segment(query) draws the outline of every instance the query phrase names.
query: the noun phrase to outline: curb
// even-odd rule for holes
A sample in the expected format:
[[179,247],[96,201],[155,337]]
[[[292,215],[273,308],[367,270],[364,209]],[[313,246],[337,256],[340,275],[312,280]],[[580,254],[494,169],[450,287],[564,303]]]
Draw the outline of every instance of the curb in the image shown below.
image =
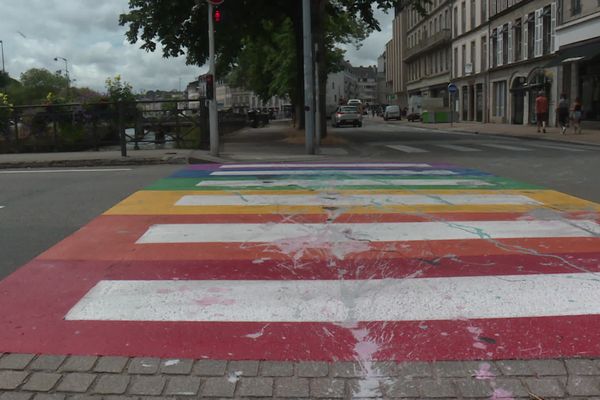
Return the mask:
[[188,159],[184,157],[174,157],[172,158],[163,159],[155,158],[137,158],[129,159],[125,158],[119,159],[95,159],[73,160],[32,161],[0,162],[0,169],[34,168],[63,167],[87,167],[110,166],[154,165],[165,164],[188,164]]
[[540,136],[542,137],[525,136],[509,134],[477,132],[464,130],[450,130],[443,128],[437,127],[433,127],[413,126],[413,128],[421,129],[426,130],[434,130],[450,134],[454,133],[458,133],[476,135],[481,135],[504,138],[508,137],[511,138],[523,140],[540,141],[544,141],[556,143],[570,144],[579,145],[600,147],[600,144],[596,143],[584,142],[579,142],[568,140],[561,140],[553,138]]

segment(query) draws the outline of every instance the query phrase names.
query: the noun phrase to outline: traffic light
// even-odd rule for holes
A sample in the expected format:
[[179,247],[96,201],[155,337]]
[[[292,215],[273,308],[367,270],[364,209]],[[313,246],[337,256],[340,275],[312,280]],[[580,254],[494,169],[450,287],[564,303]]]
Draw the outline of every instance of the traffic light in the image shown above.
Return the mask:
[[215,99],[214,98],[214,76],[211,74],[207,74],[206,77],[206,99],[211,100]]
[[215,23],[220,23],[221,21],[221,13],[219,9],[217,8],[215,8],[214,14],[214,18],[213,18]]

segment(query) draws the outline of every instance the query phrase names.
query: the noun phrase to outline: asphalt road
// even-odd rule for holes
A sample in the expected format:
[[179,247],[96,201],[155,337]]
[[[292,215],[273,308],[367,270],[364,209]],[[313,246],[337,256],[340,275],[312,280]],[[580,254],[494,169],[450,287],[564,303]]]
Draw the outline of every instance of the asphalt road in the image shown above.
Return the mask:
[[0,238],[0,277],[4,277],[42,252],[69,235],[109,208],[129,195],[158,179],[168,176],[171,172],[182,168],[175,165],[163,165],[159,166],[125,167],[105,168],[101,171],[83,168],[67,169],[51,169],[29,170],[23,173],[16,173],[10,170],[0,170]]
[[349,149],[349,156],[365,159],[396,161],[446,162],[477,169],[515,180],[543,186],[593,201],[600,202],[600,146],[569,144],[540,140],[532,140],[462,133],[452,133],[422,129],[394,121],[373,120],[369,118],[365,120],[363,128],[329,128],[334,135],[347,141]]
[[[330,128],[330,132],[347,143],[332,146],[340,151],[337,160],[368,161],[409,161],[448,163],[474,168],[515,180],[539,185],[600,203],[600,146],[586,146],[468,134],[449,133],[412,127],[403,123],[367,119],[362,128]],[[182,167],[180,166],[145,166],[129,168],[109,168],[102,172],[53,172],[46,170],[31,171],[27,173],[9,173],[0,169],[0,278],[4,277],[42,252],[69,235],[130,194]],[[278,150],[269,151],[267,143],[272,144],[284,136],[274,132],[271,137],[261,137],[263,144],[256,144],[256,136],[233,137],[242,147],[254,144],[266,153],[275,155]]]

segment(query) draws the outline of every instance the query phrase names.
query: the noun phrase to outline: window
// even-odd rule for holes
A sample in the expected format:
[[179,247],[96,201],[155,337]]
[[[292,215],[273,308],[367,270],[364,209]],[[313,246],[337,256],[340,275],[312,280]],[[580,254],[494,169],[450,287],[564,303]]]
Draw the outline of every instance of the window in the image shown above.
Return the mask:
[[530,59],[534,57],[535,51],[535,13],[530,13],[527,19],[528,36],[527,39],[527,57]]
[[487,39],[484,35],[481,39],[481,60],[480,58],[481,66],[481,72],[483,72],[487,70]]
[[466,3],[463,1],[461,5],[461,34],[466,32]]
[[449,19],[448,21],[449,15],[448,10],[447,8],[444,12],[444,24],[443,29],[449,29]]
[[493,82],[493,98],[494,100],[493,115],[497,117],[505,117],[506,93],[506,81],[501,81],[499,82]]
[[571,16],[575,16],[581,13],[581,0],[571,0]]
[[476,51],[476,45],[475,41],[472,41],[471,43],[470,56],[471,72],[469,73],[475,73],[475,69]]
[[522,39],[522,24],[520,18],[515,21],[514,30],[514,48],[513,52],[514,56],[514,61],[516,62],[522,60],[522,46],[523,48]]
[[458,35],[458,9],[456,6],[454,9],[454,18],[453,23],[454,37],[457,37]]
[[548,6],[543,9],[542,16],[542,54],[544,55],[548,54],[552,52],[552,10],[551,6]]
[[466,46],[464,43],[462,46],[462,50],[461,54],[462,58],[462,74],[463,76],[466,75],[466,66],[467,62],[466,53]]
[[458,75],[458,49],[456,46],[454,49],[454,77],[457,77]]
[[485,23],[483,22],[487,21],[487,1],[489,0],[482,0],[481,3],[481,14],[480,23]]
[[470,22],[471,24],[470,29],[473,30],[476,26],[476,11],[475,0],[471,0],[470,15]]
[[509,63],[509,36],[508,32],[509,30],[507,25],[503,25],[502,30],[502,64],[505,65]]
[[492,67],[494,67],[498,66],[498,59],[497,54],[498,56],[498,50],[497,31],[495,28],[492,32],[491,43],[492,41]]

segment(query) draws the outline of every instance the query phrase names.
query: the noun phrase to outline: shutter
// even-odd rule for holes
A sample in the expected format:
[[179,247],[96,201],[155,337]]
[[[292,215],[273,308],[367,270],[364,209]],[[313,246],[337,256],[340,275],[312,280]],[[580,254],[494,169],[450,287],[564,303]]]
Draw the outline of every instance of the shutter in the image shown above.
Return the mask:
[[557,10],[556,3],[552,1],[551,6],[551,41],[550,50],[553,54],[557,49],[555,49],[556,43],[556,34],[555,29],[556,31],[557,17]]
[[503,33],[502,31],[503,27],[501,26],[497,28],[497,38],[496,36],[497,44],[497,65],[502,67],[503,63]]
[[522,59],[527,61],[528,57],[528,42],[529,38],[528,25],[529,27],[528,19],[528,15],[525,15],[522,19],[522,40],[523,44],[522,53]]
[[542,56],[543,46],[542,40],[543,30],[543,16],[542,18],[543,9],[539,9],[535,11],[535,37],[534,35],[535,40],[534,57],[538,57]]
[[507,50],[508,52],[507,61],[509,64],[513,62],[513,29],[512,22],[508,22],[508,36],[507,34],[508,41]]

